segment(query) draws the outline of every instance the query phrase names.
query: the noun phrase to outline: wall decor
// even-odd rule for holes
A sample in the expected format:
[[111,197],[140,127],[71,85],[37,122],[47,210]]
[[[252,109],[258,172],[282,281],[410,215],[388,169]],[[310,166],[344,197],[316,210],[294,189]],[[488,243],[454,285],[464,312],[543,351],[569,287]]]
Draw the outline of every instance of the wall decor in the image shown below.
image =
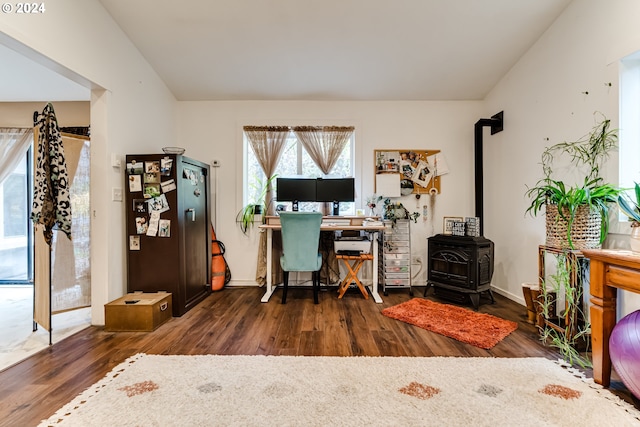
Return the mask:
[[463,218],[461,217],[444,217],[443,222],[443,234],[450,235],[451,235],[456,222],[463,222]]
[[466,234],[467,236],[476,237],[480,237],[480,218],[478,217],[465,217],[466,229]]
[[451,234],[455,236],[465,236],[465,229],[466,225],[465,222],[461,221],[453,221],[451,228]]
[[[400,195],[417,194],[440,194],[440,176],[448,172],[448,167],[443,156],[439,150],[403,149],[378,149],[374,151],[375,183],[375,192],[388,197],[396,197]],[[394,189],[395,185],[399,185],[399,194]]]

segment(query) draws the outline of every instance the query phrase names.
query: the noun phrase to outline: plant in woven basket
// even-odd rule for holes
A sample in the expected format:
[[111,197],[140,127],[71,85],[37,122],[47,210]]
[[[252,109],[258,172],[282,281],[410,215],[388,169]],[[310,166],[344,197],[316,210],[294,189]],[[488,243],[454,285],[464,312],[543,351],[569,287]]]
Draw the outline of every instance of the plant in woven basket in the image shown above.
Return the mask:
[[[609,129],[611,120],[604,119],[593,128],[589,134],[577,141],[559,143],[548,147],[543,151],[541,164],[544,176],[533,187],[527,188],[526,195],[532,202],[525,212],[535,217],[545,206],[547,217],[547,246],[581,249],[601,246],[608,233],[610,205],[617,202],[621,190],[610,184],[606,183],[600,174],[600,168],[611,152],[617,148],[617,131]],[[561,155],[568,156],[575,171],[584,172],[583,182],[578,185],[567,185],[564,181],[552,178],[554,162]],[[597,226],[594,239],[594,227],[589,224],[594,222]]]

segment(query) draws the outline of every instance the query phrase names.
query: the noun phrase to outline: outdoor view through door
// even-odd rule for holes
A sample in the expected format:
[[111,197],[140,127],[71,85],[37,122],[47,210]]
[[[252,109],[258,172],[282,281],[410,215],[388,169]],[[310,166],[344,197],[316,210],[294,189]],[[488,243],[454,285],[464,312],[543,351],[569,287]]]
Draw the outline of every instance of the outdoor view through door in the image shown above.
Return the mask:
[[[87,137],[63,134],[63,143],[71,179],[70,198],[73,215],[72,226],[73,240],[69,241],[66,237],[61,238],[54,231],[52,247],[52,313],[90,306],[91,301],[90,286],[90,209],[89,205],[90,185],[90,142]],[[21,155],[18,163],[6,177],[0,181],[0,267],[0,285],[13,284],[31,284],[33,280],[33,225],[30,219],[33,187],[33,167],[32,148],[33,140],[31,136],[29,143]],[[0,129],[0,141],[11,143],[8,136],[9,130]]]
[[18,164],[8,176],[0,184],[0,203],[2,207],[0,211],[0,283],[29,283],[32,278],[32,242],[31,229],[29,220],[30,178],[26,171],[30,169],[30,149],[27,154],[23,155]]

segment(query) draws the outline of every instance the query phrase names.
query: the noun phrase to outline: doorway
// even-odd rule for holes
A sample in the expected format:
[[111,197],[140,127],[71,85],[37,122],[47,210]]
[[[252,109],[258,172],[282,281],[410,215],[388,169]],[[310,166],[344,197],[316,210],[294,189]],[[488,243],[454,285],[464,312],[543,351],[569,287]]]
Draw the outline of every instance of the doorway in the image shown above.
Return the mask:
[[[51,334],[44,328],[38,328],[34,323],[34,249],[33,226],[30,218],[33,189],[33,139],[31,135],[27,150],[11,173],[0,180],[0,371],[47,347],[50,341],[58,341],[90,325],[91,318],[90,241],[90,142],[88,136],[75,135],[63,133],[63,144],[69,172],[70,192],[73,220],[72,230],[73,242],[62,234],[55,231],[52,245],[51,294]],[[9,130],[0,128],[0,137]]]

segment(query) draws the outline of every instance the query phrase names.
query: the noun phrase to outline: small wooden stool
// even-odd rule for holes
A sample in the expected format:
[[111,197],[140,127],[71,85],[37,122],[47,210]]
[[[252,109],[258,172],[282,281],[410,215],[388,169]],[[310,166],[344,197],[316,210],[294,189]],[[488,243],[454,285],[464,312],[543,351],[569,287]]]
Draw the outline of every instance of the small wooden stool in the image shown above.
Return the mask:
[[[336,254],[336,259],[342,259],[348,271],[346,276],[339,286],[339,293],[338,298],[341,299],[352,282],[354,282],[360,290],[366,300],[369,296],[367,291],[357,276],[359,271],[362,266],[364,261],[373,260],[373,255],[365,253],[357,255],[350,255]],[[353,261],[353,264],[350,262]]]

